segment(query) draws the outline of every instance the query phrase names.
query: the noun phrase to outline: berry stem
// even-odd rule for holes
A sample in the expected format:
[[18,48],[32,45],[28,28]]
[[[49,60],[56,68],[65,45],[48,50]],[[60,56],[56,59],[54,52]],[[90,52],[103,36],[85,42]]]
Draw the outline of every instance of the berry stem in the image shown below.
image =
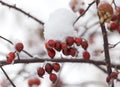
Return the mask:
[[85,11],[77,18],[73,24],[74,26],[76,22],[84,15],[95,2],[94,0],[93,2],[91,2]]

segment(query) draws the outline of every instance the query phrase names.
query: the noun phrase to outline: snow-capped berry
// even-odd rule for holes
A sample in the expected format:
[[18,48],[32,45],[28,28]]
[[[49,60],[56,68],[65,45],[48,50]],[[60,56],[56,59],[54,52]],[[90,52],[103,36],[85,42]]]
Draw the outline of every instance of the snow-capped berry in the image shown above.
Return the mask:
[[84,51],[83,53],[83,57],[85,60],[89,60],[90,58],[90,53],[88,51]]
[[43,77],[44,73],[45,75],[45,70],[41,67],[40,66],[37,70],[37,73],[39,77]]
[[54,49],[50,49],[46,52],[48,52],[48,56],[53,59],[55,57],[56,53]]
[[61,51],[61,42],[60,41],[56,41],[56,44],[54,48],[56,49],[54,50]]
[[15,44],[15,49],[19,52],[21,52],[24,48],[24,47],[23,43],[20,42]]
[[74,43],[74,37],[68,36],[66,39],[66,43],[68,46],[72,46]]
[[75,41],[74,39],[76,45],[79,46],[82,44],[82,38],[80,37],[75,37]]
[[58,63],[53,63],[52,66],[53,66],[53,70],[57,72],[60,70],[60,64]]
[[50,80],[54,83],[55,83],[57,79],[57,75],[53,73],[51,73],[49,77]]
[[52,73],[53,67],[50,63],[46,63],[45,67],[45,71],[49,74]]
[[86,50],[88,47],[88,42],[85,40],[81,42],[83,43],[81,44],[82,48]]

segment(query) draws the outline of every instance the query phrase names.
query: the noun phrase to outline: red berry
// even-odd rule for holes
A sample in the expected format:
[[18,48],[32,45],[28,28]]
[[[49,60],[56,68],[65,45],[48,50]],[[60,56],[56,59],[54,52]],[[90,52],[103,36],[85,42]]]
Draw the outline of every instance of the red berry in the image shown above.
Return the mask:
[[34,80],[33,79],[29,79],[28,82],[29,87],[32,87],[34,84]]
[[68,56],[69,54],[69,49],[67,48],[65,49],[63,49],[62,52],[65,56]]
[[86,50],[88,47],[88,42],[85,40],[81,42],[83,43],[81,44],[82,48]]
[[83,53],[83,57],[85,60],[89,60],[90,56],[89,52],[88,51],[84,51]]
[[53,67],[50,63],[46,63],[45,67],[45,71],[49,74],[52,72],[53,68]]
[[112,77],[108,76],[107,75],[106,82],[110,82],[111,78]]
[[61,51],[61,42],[60,41],[56,41],[55,47],[54,47],[57,51]]
[[48,52],[48,56],[53,59],[56,54],[56,53],[54,49],[49,49]]
[[71,47],[67,50],[69,50],[69,55],[73,56],[72,57],[76,56],[77,52],[77,49],[72,47]]
[[69,35],[66,39],[66,42],[68,46],[72,46],[74,43],[74,38],[70,36]]
[[36,78],[34,78],[34,84],[36,85],[40,85],[41,83],[40,79]]
[[110,30],[112,31],[117,29],[119,25],[117,24],[119,23],[113,22],[110,24]]
[[82,44],[82,38],[80,37],[76,37],[75,39],[75,43],[78,47],[79,46]]
[[53,49],[47,44],[49,43],[45,43],[45,48],[48,50]]
[[117,15],[113,15],[111,19],[111,21],[114,21],[118,19],[118,16]]
[[24,47],[23,43],[20,42],[15,45],[15,49],[19,52],[21,52],[22,51]]
[[32,87],[33,85],[37,85],[37,86],[41,84],[41,83],[40,79],[36,78],[31,78],[33,79],[29,79],[28,82],[29,87]]
[[54,84],[57,79],[57,75],[53,73],[51,73],[49,77],[50,81],[51,80]]
[[79,11],[80,15],[81,14],[85,11],[83,8],[80,8]]
[[48,41],[48,43],[49,47],[54,48],[56,43],[55,41],[51,39],[51,40]]
[[57,72],[60,70],[60,64],[58,63],[54,63],[52,64],[53,66],[53,70]]
[[7,63],[12,63],[12,61],[13,61],[15,57],[15,53],[14,52],[10,52],[7,56]]
[[39,77],[43,77],[44,73],[45,75],[45,70],[41,67],[40,66],[37,70],[37,75],[38,73]]
[[109,74],[110,78],[112,78],[116,79],[117,78],[119,73],[117,72],[111,72],[110,76]]
[[61,48],[63,49],[67,49],[68,47],[68,45],[64,42],[61,43]]

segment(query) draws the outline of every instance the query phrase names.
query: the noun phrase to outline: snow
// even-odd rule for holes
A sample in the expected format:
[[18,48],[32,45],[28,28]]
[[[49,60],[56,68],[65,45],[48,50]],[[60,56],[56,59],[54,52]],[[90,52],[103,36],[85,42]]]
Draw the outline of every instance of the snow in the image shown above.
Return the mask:
[[45,22],[44,29],[44,36],[46,41],[51,40],[49,39],[64,41],[67,36],[75,36],[75,33],[73,24],[76,19],[77,19],[77,15],[71,11],[70,10],[61,8],[62,9],[59,9],[52,13],[49,18],[48,21]]

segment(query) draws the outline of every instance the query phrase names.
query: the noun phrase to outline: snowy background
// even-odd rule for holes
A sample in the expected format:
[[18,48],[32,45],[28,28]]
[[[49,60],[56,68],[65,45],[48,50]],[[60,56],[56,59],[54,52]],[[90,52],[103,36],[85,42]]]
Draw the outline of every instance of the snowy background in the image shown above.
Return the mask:
[[[20,41],[24,43],[25,47],[25,49],[33,55],[43,57],[41,58],[47,57],[44,46],[44,42],[43,27],[35,21],[19,12],[13,9],[9,9],[9,8],[2,5],[0,5],[0,36],[2,36],[10,40],[15,43]],[[68,21],[70,26],[65,26],[64,28],[63,24],[69,24],[67,23],[61,23],[61,25],[60,25],[55,22],[56,24],[55,28],[61,28],[58,26],[63,26],[63,32],[65,28],[73,27],[71,24],[72,24],[79,14],[78,13],[74,14],[71,9],[69,4],[71,0],[2,0],[10,4],[14,5],[14,4],[18,7],[34,16],[39,19],[45,23],[46,23],[45,28],[46,30],[48,26],[49,25],[54,24],[54,21],[50,21],[50,17],[53,17],[53,19],[57,19],[55,21],[65,21],[61,19],[58,18],[62,15],[65,14],[66,19],[70,20]],[[91,64],[65,63],[64,66],[61,71],[60,78],[65,84],[73,84],[70,86],[63,86],[66,87],[107,87],[107,85],[105,81],[107,75]],[[86,39],[88,39],[90,44],[88,50],[91,54],[91,58],[97,60],[104,60],[104,54],[100,53],[103,49],[103,45],[102,36],[100,30],[99,25],[96,25],[92,27],[90,26],[98,21],[98,19],[96,15],[95,5],[93,5],[86,15],[79,20],[75,27],[77,27],[78,31],[77,34],[80,35]],[[17,87],[28,87],[27,83],[28,79],[33,77],[37,77],[37,72],[36,74],[37,67],[42,66],[44,65],[41,63],[37,63],[35,64],[25,64],[7,65],[3,67],[6,71]],[[0,49],[1,47],[0,54],[0,60],[4,60],[6,59],[6,55],[9,51],[13,50],[13,48],[10,44],[5,41],[0,39]],[[120,51],[120,45],[119,45],[113,49],[110,50],[112,60],[114,60],[114,63],[120,63],[120,55],[119,49]],[[111,34],[108,30],[109,34],[109,42],[113,44],[119,41],[120,39],[120,35],[115,32]],[[46,73],[44,80],[40,78],[42,84],[38,87],[50,87],[51,82],[49,81],[48,76]],[[0,87],[9,87],[7,86],[3,86],[3,82],[5,84],[4,85],[8,83],[5,76],[1,70],[0,72]],[[44,36],[49,38],[45,38],[45,40],[49,39],[53,36],[50,36],[50,38],[48,33],[54,33],[53,30],[55,29],[53,29]],[[85,0],[86,5],[85,3],[84,9],[85,8],[89,5],[87,4],[93,1],[91,0]],[[63,14],[57,13],[56,10],[61,9],[62,7]],[[90,37],[93,33],[94,32],[96,33],[93,36],[94,39],[90,38]],[[115,87],[119,87],[119,83],[117,83]],[[49,20],[51,24],[46,25]],[[21,54],[25,59],[26,55],[22,54]],[[88,29],[85,34],[84,33],[84,32],[87,28]],[[69,15],[69,11],[72,16],[66,16]],[[110,2],[112,1],[110,0],[106,0]],[[59,36],[55,38],[59,39]],[[79,54],[80,57],[83,54]],[[81,52],[81,49],[78,50]],[[89,85],[84,85],[84,84],[88,84]],[[70,17],[74,17],[72,18],[70,19]],[[60,40],[64,40],[62,39],[60,38]],[[117,4],[119,0],[115,0],[118,1]],[[53,16],[51,14],[52,12]],[[8,86],[11,87],[13,86]]]

